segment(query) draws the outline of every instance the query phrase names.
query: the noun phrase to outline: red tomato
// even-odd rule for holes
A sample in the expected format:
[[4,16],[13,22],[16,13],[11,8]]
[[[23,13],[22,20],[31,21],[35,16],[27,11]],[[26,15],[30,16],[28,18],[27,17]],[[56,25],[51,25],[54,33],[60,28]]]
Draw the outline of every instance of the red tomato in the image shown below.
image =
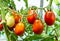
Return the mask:
[[29,16],[27,17],[28,23],[33,24],[36,19],[36,18],[35,14],[31,15],[27,15]]
[[15,18],[15,23],[16,23],[20,22],[18,21],[21,20],[21,16],[17,15],[13,18]]
[[54,24],[55,20],[55,13],[54,15],[53,11],[47,11],[45,14],[44,19],[46,23],[46,24],[50,26]]
[[33,24],[37,17],[37,15],[35,11],[36,10],[29,10],[28,12],[28,16],[27,17],[28,23]]
[[16,35],[23,35],[25,28],[23,27],[25,27],[23,23],[21,22],[19,23],[15,26],[14,31]]
[[35,20],[32,27],[34,27],[32,29],[35,34],[41,34],[43,32],[44,26],[41,21],[42,20]]
[[[0,24],[0,30],[1,32],[3,28],[3,24]],[[2,20],[1,15],[0,17],[0,23]]]
[[1,32],[3,28],[3,24],[0,24],[0,30]]

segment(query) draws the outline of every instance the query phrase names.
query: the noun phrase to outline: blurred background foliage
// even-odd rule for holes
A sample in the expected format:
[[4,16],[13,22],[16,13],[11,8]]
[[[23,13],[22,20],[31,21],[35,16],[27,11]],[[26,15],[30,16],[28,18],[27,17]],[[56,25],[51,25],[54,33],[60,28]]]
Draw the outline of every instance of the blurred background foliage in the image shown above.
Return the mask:
[[[9,33],[7,30],[8,28],[5,26],[5,29],[6,30],[5,33],[9,33],[8,36],[10,36],[12,38],[10,39],[11,41],[20,41],[21,39],[22,41],[57,41],[55,40],[55,35],[57,34],[58,40],[60,41],[60,2],[58,0],[54,0],[54,2],[56,4],[57,8],[54,8],[53,11],[55,12],[56,15],[56,21],[55,22],[54,25],[51,26],[49,26],[49,28],[48,28],[48,33],[47,34],[45,34],[45,31],[47,26],[46,26],[46,23],[45,22],[43,22],[44,23],[44,30],[43,33],[41,35],[37,35],[33,33],[31,24],[28,23],[26,17],[23,17],[23,23],[25,24],[25,32],[23,36],[17,36],[11,31],[11,33]],[[26,4],[26,9],[23,9],[22,7],[20,11],[18,11],[16,10],[16,7],[13,0],[0,0],[0,13],[3,16],[3,20],[4,20],[4,17],[6,15],[7,12],[11,11],[8,8],[10,8],[16,10],[17,13],[21,14],[21,15],[27,15],[28,12],[27,11],[29,10],[30,7],[28,7],[28,0],[23,0],[25,3]],[[4,30],[3,31],[0,31],[0,35],[3,35],[4,34]],[[33,6],[34,9],[37,9],[37,7],[36,6]],[[49,1],[49,0],[46,0],[46,1]],[[38,14],[41,14],[37,12]],[[20,0],[17,0],[20,1]],[[27,24],[29,24],[27,25]],[[54,31],[54,30],[56,30]],[[56,31],[56,32],[55,32]]]

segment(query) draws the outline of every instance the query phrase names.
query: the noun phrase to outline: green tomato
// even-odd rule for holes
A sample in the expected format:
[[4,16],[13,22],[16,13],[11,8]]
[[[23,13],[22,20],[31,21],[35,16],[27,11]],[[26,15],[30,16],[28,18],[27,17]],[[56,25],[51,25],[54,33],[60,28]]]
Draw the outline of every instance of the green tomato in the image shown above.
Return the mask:
[[15,22],[15,20],[13,16],[11,14],[10,16],[8,12],[5,17],[7,25],[7,26],[12,27],[14,26]]

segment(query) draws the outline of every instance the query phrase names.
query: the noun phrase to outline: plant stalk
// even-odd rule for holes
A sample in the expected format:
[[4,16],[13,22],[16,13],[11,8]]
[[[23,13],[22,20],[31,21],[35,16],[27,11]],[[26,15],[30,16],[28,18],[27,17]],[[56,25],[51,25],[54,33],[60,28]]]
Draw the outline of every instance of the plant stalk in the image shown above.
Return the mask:
[[51,10],[51,8],[53,0],[50,0],[49,5],[49,10]]
[[46,35],[48,30],[48,26],[47,24],[46,31]]

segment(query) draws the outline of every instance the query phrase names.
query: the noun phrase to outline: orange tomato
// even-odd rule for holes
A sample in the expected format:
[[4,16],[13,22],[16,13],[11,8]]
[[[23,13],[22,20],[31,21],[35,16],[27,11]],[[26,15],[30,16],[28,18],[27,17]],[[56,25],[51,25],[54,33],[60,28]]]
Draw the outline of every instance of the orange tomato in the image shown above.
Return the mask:
[[23,27],[25,27],[23,23],[21,22],[19,23],[15,26],[14,31],[16,35],[23,35],[25,28]]
[[44,26],[41,21],[42,20],[35,20],[32,27],[34,27],[32,29],[35,34],[41,34],[43,32]]
[[13,18],[15,18],[15,23],[16,23],[20,22],[18,21],[21,20],[21,16],[17,15]]

